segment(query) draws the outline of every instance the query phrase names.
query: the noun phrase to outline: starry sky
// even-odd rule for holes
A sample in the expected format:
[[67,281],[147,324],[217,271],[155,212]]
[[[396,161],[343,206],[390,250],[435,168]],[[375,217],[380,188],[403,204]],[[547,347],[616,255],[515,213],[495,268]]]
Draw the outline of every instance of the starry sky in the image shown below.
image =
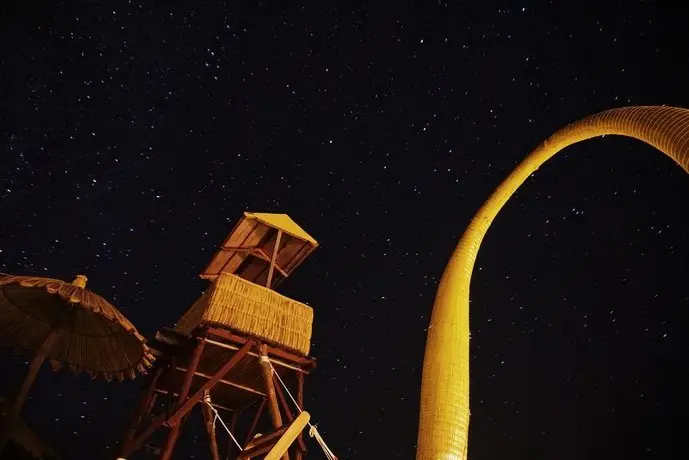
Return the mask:
[[[414,458],[422,360],[428,320],[438,279],[463,229],[487,196],[531,149],[564,124],[601,110],[620,106],[661,104],[689,107],[686,72],[689,67],[689,9],[658,1],[572,2],[347,2],[102,1],[13,1],[0,5],[0,272],[66,278],[85,272],[91,288],[115,304],[147,336],[175,322],[207,285],[197,277],[244,210],[288,213],[322,245],[279,291],[314,307],[313,354],[320,364],[306,383],[306,405],[331,448],[342,458]],[[687,282],[689,179],[678,166],[650,147],[629,139],[606,137],[569,148],[532,176],[498,217],[482,246],[472,284],[472,418],[469,459],[557,459],[650,458],[689,451],[688,437],[676,435],[688,407],[686,366],[689,287]],[[143,381],[116,384],[45,371],[34,388],[25,416],[38,431],[63,449],[66,458],[111,458]],[[190,426],[178,445],[178,458],[209,458],[201,430]],[[3,353],[2,392],[10,391],[26,370],[26,357]],[[315,442],[307,458],[322,458]]]

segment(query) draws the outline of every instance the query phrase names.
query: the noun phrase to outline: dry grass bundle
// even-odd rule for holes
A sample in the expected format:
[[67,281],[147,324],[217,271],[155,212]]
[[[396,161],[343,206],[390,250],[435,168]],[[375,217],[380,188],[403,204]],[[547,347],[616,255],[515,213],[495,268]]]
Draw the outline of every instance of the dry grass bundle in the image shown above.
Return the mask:
[[264,341],[286,348],[303,355],[309,355],[313,320],[313,310],[309,306],[291,299],[267,288],[250,282],[232,274],[222,273],[205,293],[199,298],[179,321],[176,328],[180,332],[189,333],[203,323],[222,326],[257,338]]

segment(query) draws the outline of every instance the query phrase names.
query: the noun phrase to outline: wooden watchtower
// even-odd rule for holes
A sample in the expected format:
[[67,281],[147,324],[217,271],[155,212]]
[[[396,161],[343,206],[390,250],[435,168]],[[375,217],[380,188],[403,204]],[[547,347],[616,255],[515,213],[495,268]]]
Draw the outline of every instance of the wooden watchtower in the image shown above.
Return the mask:
[[[311,307],[281,295],[273,289],[285,280],[319,244],[287,215],[246,212],[200,276],[212,282],[209,287],[173,327],[160,330],[151,346],[157,359],[131,424],[127,429],[120,446],[120,458],[132,459],[135,452],[146,451],[164,460],[170,459],[184,422],[193,415],[192,410],[197,406],[204,417],[212,460],[262,458],[278,440],[303,406],[304,378],[315,365],[315,359],[309,356],[313,314]],[[302,459],[307,449],[301,435],[283,458]],[[166,434],[157,447],[151,446],[151,439],[165,430]],[[216,438],[216,429],[223,435]]]

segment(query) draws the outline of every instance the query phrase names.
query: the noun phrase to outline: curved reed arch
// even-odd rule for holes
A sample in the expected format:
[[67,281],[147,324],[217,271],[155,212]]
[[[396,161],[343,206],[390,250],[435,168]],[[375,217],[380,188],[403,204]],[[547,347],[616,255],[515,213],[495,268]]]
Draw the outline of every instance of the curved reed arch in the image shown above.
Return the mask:
[[416,460],[465,460],[467,455],[469,416],[469,297],[471,276],[480,245],[490,225],[500,210],[521,184],[546,161],[563,149],[580,141],[604,135],[619,135],[631,137],[652,145],[667,155],[689,172],[689,110],[662,106],[620,108],[601,112],[569,125],[558,131],[534,150],[501,184],[479,210],[460,240],[441,278],[434,303],[428,333],[423,366],[419,429]]

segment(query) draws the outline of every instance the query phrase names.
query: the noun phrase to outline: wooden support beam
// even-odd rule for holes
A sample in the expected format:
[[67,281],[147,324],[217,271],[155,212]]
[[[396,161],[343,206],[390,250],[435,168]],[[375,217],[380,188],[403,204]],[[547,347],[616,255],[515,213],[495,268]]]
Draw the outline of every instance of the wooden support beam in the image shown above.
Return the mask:
[[304,394],[304,378],[302,374],[297,374],[297,403],[300,409],[304,411],[304,400],[303,402]]
[[[256,257],[269,263],[271,263],[271,257],[268,256],[262,248],[258,248],[251,253]],[[285,279],[290,275],[285,270],[278,265],[276,259],[274,267]]]
[[[285,360],[290,363],[295,364],[304,368],[304,370],[317,367],[315,358],[299,356],[276,347],[267,346],[268,356],[272,363],[274,362],[273,357],[277,357]],[[207,328],[207,334],[241,345],[245,344],[249,339],[238,335],[224,329],[214,328]]]
[[[221,247],[219,252],[233,252],[246,253],[269,263],[271,262],[271,258],[258,246],[241,248],[237,247]],[[282,276],[286,278],[290,275],[276,263],[275,268]],[[201,275],[201,279],[209,279],[214,280],[220,275]],[[224,265],[220,271],[221,273],[225,267]]]
[[166,423],[169,426],[173,426],[179,423],[182,417],[188,413],[193,407],[203,396],[204,391],[212,389],[248,352],[250,348],[254,345],[254,341],[248,340],[240,350],[236,353],[223,365],[219,371],[215,374],[195,393],[184,402],[168,419]]
[[[282,388],[278,379],[274,375],[274,383],[276,391],[283,409],[287,417],[289,422],[292,423],[295,419],[295,418],[290,408]],[[298,439],[299,450],[304,451],[306,447],[303,439]]]
[[42,365],[53,346],[62,333],[59,325],[53,325],[47,334],[41,346],[31,362],[27,373],[23,381],[13,404],[8,414],[10,422],[18,418],[24,405],[29,392]]
[[[269,361],[276,366],[292,370],[293,371],[301,373],[308,374],[308,370],[306,370],[298,366],[289,364],[271,357],[269,355]],[[217,341],[210,339],[206,339],[207,343],[223,348],[231,350],[237,350],[240,348],[238,346],[222,342]],[[250,351],[248,355],[260,358],[260,354]]]
[[267,276],[266,287],[270,289],[274,272],[275,267],[277,262],[277,257],[279,253],[279,247],[281,242],[282,234],[282,230],[278,230],[276,240],[270,262],[268,274]]
[[[297,403],[300,409],[304,411],[304,375],[300,373],[297,373]],[[305,455],[307,450],[306,445],[303,439],[303,432],[300,432],[298,439],[298,443],[300,448],[297,451],[295,460],[302,460]]]
[[[234,412],[231,419],[229,427],[230,432],[234,435],[236,441],[237,437],[238,438],[236,429],[238,420],[239,412]],[[233,458],[233,455],[237,447],[234,441],[230,440],[229,439],[226,454],[226,460]]]
[[139,404],[134,415],[132,422],[127,428],[120,445],[120,453],[122,453],[129,450],[134,439],[135,435],[153,406],[156,395],[156,389],[157,383],[166,368],[162,365],[158,365],[153,373],[148,380],[148,384],[145,392],[140,399]]
[[276,393],[283,410],[285,413],[289,423],[293,422],[294,416],[289,406],[283,391],[280,385],[278,380],[273,375],[273,381]]
[[218,448],[215,426],[214,422],[215,414],[206,402],[211,403],[210,394],[207,390],[204,394],[204,398],[205,400],[202,409],[206,429],[209,439],[211,454],[213,460],[220,460],[220,456]]
[[257,447],[261,447],[269,444],[273,444],[287,430],[288,426],[284,426],[279,428],[275,431],[266,435],[262,435],[257,437],[254,437],[251,442],[247,445],[245,450],[250,450]]
[[[261,367],[267,396],[269,413],[274,427],[276,430],[283,425],[282,418],[277,399],[273,376],[272,367],[267,356],[267,346],[263,343],[260,347],[261,358],[259,360]],[[287,453],[283,456],[283,460],[289,460],[289,456]]]
[[245,447],[250,442],[254,435],[256,428],[261,416],[264,411],[266,406],[267,400],[264,398],[261,402],[253,420],[244,443]]
[[170,460],[175,447],[180,435],[181,430],[181,426],[186,418],[183,418],[181,422],[170,428],[165,444],[161,451],[159,459],[162,460]]
[[[260,247],[255,249],[254,254],[256,257],[261,259],[269,263],[271,262],[271,256],[266,253],[264,249],[265,248]],[[276,262],[275,268],[282,272],[282,270]]]
[[252,440],[246,447],[240,455],[237,460],[250,459],[268,452],[272,449],[274,445],[287,430],[289,426],[283,426],[272,433],[254,438]]
[[264,460],[278,460],[283,454],[287,452],[294,441],[302,432],[305,427],[309,422],[310,418],[310,414],[304,410],[290,425],[286,431],[274,445]]
[[[179,408],[185,401],[190,391],[194,375],[200,362],[205,344],[204,339],[197,339],[197,343],[193,351],[187,371],[185,375],[179,395],[176,407]],[[171,426],[166,442],[161,452],[160,460],[169,460],[179,437],[181,428],[181,422]]]
[[[233,413],[235,413],[235,409],[230,408],[213,402],[212,404],[214,408],[225,411]],[[166,390],[158,389],[156,389],[156,396],[157,394],[166,395],[170,395],[174,397],[178,397],[178,393],[172,393]]]
[[[247,386],[242,385],[225,379],[221,379],[217,382],[223,384],[255,394],[259,396],[266,397],[265,393]],[[197,371],[194,375],[205,379],[211,379],[212,376]],[[188,370],[180,366],[179,366],[175,369],[179,371],[185,372]]]
[[166,414],[161,414],[155,418],[141,434],[135,439],[127,451],[123,451],[122,456],[125,458],[131,455],[131,453],[137,451],[150,437],[158,428],[162,427],[165,422],[166,418]]
[[267,362],[266,346],[261,344],[261,350],[262,358],[260,361],[268,403],[269,412],[274,428],[279,428],[283,424],[278,404],[275,387],[273,383],[272,368],[269,362]]

